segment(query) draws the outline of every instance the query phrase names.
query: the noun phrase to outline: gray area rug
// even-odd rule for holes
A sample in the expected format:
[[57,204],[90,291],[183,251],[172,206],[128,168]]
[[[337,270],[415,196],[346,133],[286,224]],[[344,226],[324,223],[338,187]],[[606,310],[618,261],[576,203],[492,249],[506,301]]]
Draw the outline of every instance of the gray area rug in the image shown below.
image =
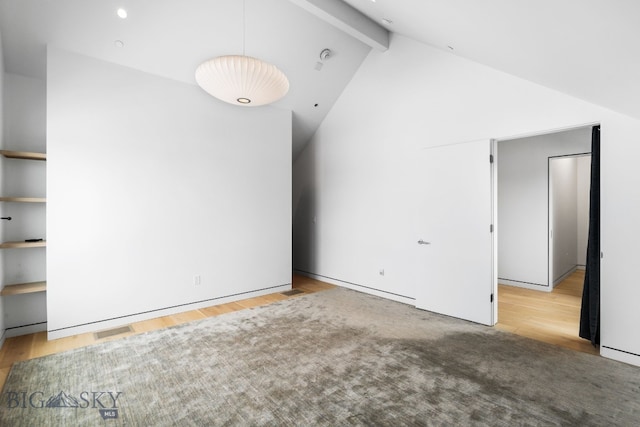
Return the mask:
[[351,425],[479,425],[500,426],[533,425],[625,426],[640,425],[640,369],[607,359],[563,349],[485,327],[423,311],[405,305],[345,289],[338,288],[263,306],[15,364],[4,387],[0,409],[0,426],[82,426],[107,425],[150,426],[259,425],[334,426]]

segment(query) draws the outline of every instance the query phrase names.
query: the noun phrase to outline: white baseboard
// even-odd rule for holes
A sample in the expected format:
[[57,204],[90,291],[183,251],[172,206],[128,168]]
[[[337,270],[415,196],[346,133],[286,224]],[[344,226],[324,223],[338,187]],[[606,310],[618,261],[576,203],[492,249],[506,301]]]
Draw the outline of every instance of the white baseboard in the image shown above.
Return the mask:
[[601,356],[632,365],[636,366],[640,366],[640,355],[638,355],[631,353],[615,349],[609,347],[601,346],[600,351]]
[[557,279],[555,279],[552,287],[545,284],[537,284],[499,278],[497,283],[501,284],[528,289],[541,291],[546,292],[551,292],[555,286],[564,280],[576,271],[579,270],[585,270],[585,266],[576,265],[570,269]]
[[298,270],[294,270],[294,273],[307,277],[327,283],[364,293],[399,302],[409,305],[415,306],[415,300],[416,299],[379,290],[373,288],[344,281]]
[[108,320],[93,322],[89,324],[71,326],[55,330],[48,330],[48,340],[57,339],[84,333],[91,333],[122,326],[132,323],[193,310],[227,303],[255,297],[269,294],[287,291],[292,289],[292,285],[289,284],[232,295],[199,302],[161,309],[154,310],[149,312],[130,315]]
[[3,334],[2,343],[4,343],[4,339],[7,338],[25,335],[40,332],[47,331],[47,323],[45,322],[29,325],[7,328]]
[[506,285],[523,288],[545,292],[551,292],[552,288],[547,285],[528,283],[504,279],[498,279],[498,283],[501,284]]

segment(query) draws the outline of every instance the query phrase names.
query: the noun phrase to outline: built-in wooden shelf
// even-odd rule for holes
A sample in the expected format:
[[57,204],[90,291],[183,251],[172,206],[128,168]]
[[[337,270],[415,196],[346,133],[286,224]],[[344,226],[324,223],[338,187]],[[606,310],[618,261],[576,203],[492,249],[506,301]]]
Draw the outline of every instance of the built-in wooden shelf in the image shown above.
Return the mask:
[[46,161],[46,154],[44,153],[26,152],[22,151],[0,150],[0,152],[4,157],[16,159],[39,160]]
[[31,197],[0,197],[0,202],[11,202],[32,203],[44,203],[46,202],[46,198]]
[[10,285],[5,286],[0,293],[1,296],[6,296],[24,294],[42,292],[46,291],[46,281],[39,282],[35,282],[18,284]]
[[46,241],[42,240],[44,241],[32,242],[19,241],[17,242],[5,242],[0,244],[0,249],[19,248],[26,248],[45,247],[46,245]]

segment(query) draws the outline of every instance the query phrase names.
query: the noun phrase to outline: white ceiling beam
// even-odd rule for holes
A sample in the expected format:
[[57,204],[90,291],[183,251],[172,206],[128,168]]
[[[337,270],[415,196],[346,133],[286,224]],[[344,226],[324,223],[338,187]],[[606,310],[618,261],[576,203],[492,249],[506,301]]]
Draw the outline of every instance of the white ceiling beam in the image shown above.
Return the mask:
[[340,0],[289,0],[295,4],[350,35],[377,50],[386,51],[389,47],[389,31],[346,3]]

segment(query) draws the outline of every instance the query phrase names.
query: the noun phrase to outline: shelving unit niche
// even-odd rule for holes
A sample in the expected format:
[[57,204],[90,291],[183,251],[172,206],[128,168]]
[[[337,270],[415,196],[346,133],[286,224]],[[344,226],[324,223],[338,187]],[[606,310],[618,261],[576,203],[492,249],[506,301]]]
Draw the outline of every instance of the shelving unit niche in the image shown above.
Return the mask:
[[[9,284],[5,285],[0,292],[0,296],[4,297],[18,295],[43,292],[46,292],[46,281],[39,281],[35,282]],[[6,150],[0,150],[0,154],[6,158],[10,159],[27,160],[46,161],[46,154],[34,152]],[[0,249],[25,249],[46,247],[46,240],[38,241],[9,241],[0,243]],[[46,203],[46,198],[42,197],[14,196],[0,196],[0,202],[11,203]]]

